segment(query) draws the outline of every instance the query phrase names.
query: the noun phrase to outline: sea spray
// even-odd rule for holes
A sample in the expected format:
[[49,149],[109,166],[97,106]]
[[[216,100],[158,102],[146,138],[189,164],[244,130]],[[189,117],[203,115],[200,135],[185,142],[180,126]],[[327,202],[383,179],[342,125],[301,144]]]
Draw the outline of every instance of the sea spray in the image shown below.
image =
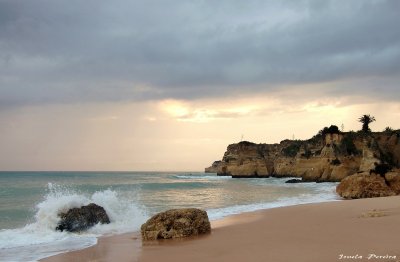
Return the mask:
[[36,221],[32,226],[36,226],[39,231],[43,228],[54,230],[59,220],[58,214],[66,212],[71,208],[78,207],[89,204],[90,200],[87,196],[75,192],[67,187],[50,183],[48,183],[48,192],[45,197],[43,201],[36,205],[37,211],[35,215]]
[[[170,209],[194,207],[206,210],[212,220],[239,213],[274,207],[314,202],[332,201],[337,199],[335,192],[336,183],[315,183],[285,184],[285,179],[273,178],[255,179],[233,179],[229,177],[220,177],[212,174],[179,172],[175,173],[137,172],[19,172],[15,173],[0,172],[0,229],[0,261],[29,261],[72,250],[81,249],[95,244],[98,236],[110,234],[137,231],[142,223],[153,214]],[[96,226],[83,233],[76,234],[65,232],[56,232],[54,229],[58,221],[57,213],[66,211],[70,208],[88,204],[92,202],[104,207],[111,220],[110,224]]]
[[[21,228],[13,229],[5,229],[0,231],[0,261],[27,261],[36,260],[47,256],[88,247],[97,243],[97,237],[101,235],[135,231],[139,229],[141,224],[146,220],[147,215],[143,207],[134,202],[132,198],[126,198],[117,192],[109,189],[91,194],[85,194],[64,186],[48,183],[47,193],[42,201],[36,205],[35,221]],[[88,204],[92,202],[103,206],[110,218],[111,223],[104,225],[99,224],[90,229],[86,232],[78,234],[54,231],[59,219],[58,214],[72,208]]]
[[145,208],[132,200],[137,198],[132,198],[132,195],[129,197],[111,190],[104,190],[106,191],[98,192],[94,193],[91,198],[92,201],[97,204],[104,207],[110,219],[111,223],[102,225],[97,225],[91,229],[89,229],[89,232],[99,234],[120,233],[134,231],[139,229],[141,225],[145,222],[148,217],[148,215]]

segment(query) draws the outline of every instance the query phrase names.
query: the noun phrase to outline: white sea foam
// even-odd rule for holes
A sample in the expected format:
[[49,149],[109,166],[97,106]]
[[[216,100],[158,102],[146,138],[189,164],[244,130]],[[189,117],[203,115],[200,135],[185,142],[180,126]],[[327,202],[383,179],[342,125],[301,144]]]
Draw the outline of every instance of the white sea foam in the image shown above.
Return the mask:
[[[153,207],[160,204],[160,197],[170,194],[179,194],[181,189],[166,192],[157,197],[157,193],[164,188],[150,189],[147,193],[139,190],[140,194],[133,190],[117,191],[109,189],[96,192],[92,194],[83,193],[69,188],[49,183],[47,193],[42,201],[36,205],[36,213],[33,222],[21,228],[0,230],[0,261],[32,261],[60,253],[80,249],[91,246],[97,243],[97,237],[101,235],[137,231],[142,223],[149,217],[144,207],[139,204],[142,200],[153,213],[158,211]],[[201,207],[207,209],[210,220],[219,219],[230,215],[263,209],[307,203],[333,201],[338,199],[334,191],[336,183],[318,184],[314,183],[284,184],[284,179],[271,178],[265,179],[230,180],[230,177],[221,177],[210,175],[174,175],[172,179],[192,180],[209,180],[219,184],[218,179],[227,179],[226,183],[221,183],[223,189],[234,195],[238,188],[254,188],[258,193],[253,203],[243,204],[239,194],[238,201],[221,202],[220,208],[208,209],[206,203]],[[66,211],[71,208],[88,204],[92,202],[104,207],[112,223],[105,225],[97,225],[84,233],[77,234],[54,231],[58,221],[58,213]],[[224,200],[223,196],[218,188],[211,187],[212,191],[206,191],[218,200]],[[166,201],[164,208],[168,208],[177,203]],[[260,188],[267,190],[265,196]],[[165,189],[171,190],[167,182]],[[275,193],[281,196],[277,200]],[[272,188],[276,190],[267,191]]]
[[335,190],[335,183],[318,184],[316,183],[303,183],[301,184],[285,184],[289,186],[314,188],[318,192],[315,194],[302,194],[298,196],[294,197],[282,197],[277,200],[272,202],[247,204],[241,205],[236,205],[228,207],[211,209],[207,210],[208,214],[210,220],[217,220],[232,215],[260,210],[280,207],[297,205],[302,204],[325,202],[336,201],[341,199],[336,195]]
[[[31,261],[52,255],[91,246],[97,244],[97,237],[104,234],[119,233],[134,231],[138,230],[147,217],[146,212],[139,205],[111,190],[107,190],[95,193],[91,195],[87,195],[72,191],[66,188],[49,183],[48,188],[49,191],[44,200],[36,206],[37,210],[34,222],[22,228],[1,230],[0,233],[0,261]],[[71,208],[86,205],[92,202],[104,207],[110,219],[111,224],[101,225],[97,225],[85,233],[77,234],[54,231],[59,219],[57,214],[64,212]]]

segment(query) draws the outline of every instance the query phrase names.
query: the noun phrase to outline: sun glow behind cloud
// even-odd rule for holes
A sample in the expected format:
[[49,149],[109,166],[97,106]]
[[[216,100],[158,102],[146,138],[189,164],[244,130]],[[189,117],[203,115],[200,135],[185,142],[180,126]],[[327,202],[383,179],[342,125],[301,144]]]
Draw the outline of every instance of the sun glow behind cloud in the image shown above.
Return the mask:
[[159,102],[159,108],[170,117],[179,121],[185,122],[204,123],[220,120],[227,120],[260,114],[262,111],[266,112],[267,108],[272,108],[274,102],[270,101],[266,103],[270,106],[265,106],[266,101],[261,101],[259,99],[253,98],[248,100],[242,99],[231,99],[208,100],[190,101],[192,102],[186,101],[186,102],[178,100],[166,100]]
[[243,135],[243,139],[258,143],[277,143],[286,138],[306,139],[317,133],[322,127],[334,124],[339,126],[344,125],[345,131],[361,129],[356,117],[368,112],[378,119],[370,127],[378,132],[388,126],[396,129],[400,127],[396,121],[400,116],[400,104],[396,103],[365,102],[351,105],[346,102],[352,98],[335,99],[327,98],[315,98],[304,101],[284,97],[257,94],[257,96],[229,97],[222,99],[182,100],[165,100],[135,103],[97,103],[77,105],[51,105],[20,108],[12,111],[0,111],[0,166],[5,170],[125,170],[201,170],[213,161],[221,158],[228,144],[240,141]]

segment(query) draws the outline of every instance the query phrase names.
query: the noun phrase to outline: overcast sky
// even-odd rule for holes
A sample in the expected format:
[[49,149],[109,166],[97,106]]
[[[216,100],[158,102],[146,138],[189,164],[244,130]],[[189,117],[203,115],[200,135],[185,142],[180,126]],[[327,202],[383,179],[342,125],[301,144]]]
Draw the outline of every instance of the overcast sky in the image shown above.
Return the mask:
[[379,120],[370,127],[380,130],[387,126],[399,129],[400,103],[400,15],[400,1],[359,0],[344,1],[238,1],[118,0],[114,1],[0,0],[0,170],[200,170],[212,161],[221,158],[227,145],[237,141],[242,135],[250,141],[272,143],[288,137],[307,138],[328,124],[345,125],[345,129],[359,129],[357,119],[360,114],[371,113]]

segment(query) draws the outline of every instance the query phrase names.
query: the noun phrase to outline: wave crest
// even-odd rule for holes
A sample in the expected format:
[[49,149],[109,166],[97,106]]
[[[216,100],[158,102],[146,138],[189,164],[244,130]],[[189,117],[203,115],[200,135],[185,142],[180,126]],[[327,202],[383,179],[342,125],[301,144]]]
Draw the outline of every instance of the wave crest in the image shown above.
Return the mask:
[[[128,195],[109,189],[102,191],[98,191],[92,194],[85,194],[60,185],[48,183],[47,193],[42,201],[36,205],[36,212],[33,223],[27,225],[21,228],[0,230],[0,257],[15,260],[36,260],[43,257],[44,252],[47,256],[69,251],[84,248],[96,244],[98,236],[106,234],[122,233],[135,231],[139,229],[141,224],[145,222],[147,215],[145,208],[134,201],[136,193],[131,191]],[[90,203],[95,203],[103,207],[106,211],[110,219],[111,224],[97,225],[83,233],[77,234],[55,231],[59,219],[58,214],[75,207],[79,207]]]

